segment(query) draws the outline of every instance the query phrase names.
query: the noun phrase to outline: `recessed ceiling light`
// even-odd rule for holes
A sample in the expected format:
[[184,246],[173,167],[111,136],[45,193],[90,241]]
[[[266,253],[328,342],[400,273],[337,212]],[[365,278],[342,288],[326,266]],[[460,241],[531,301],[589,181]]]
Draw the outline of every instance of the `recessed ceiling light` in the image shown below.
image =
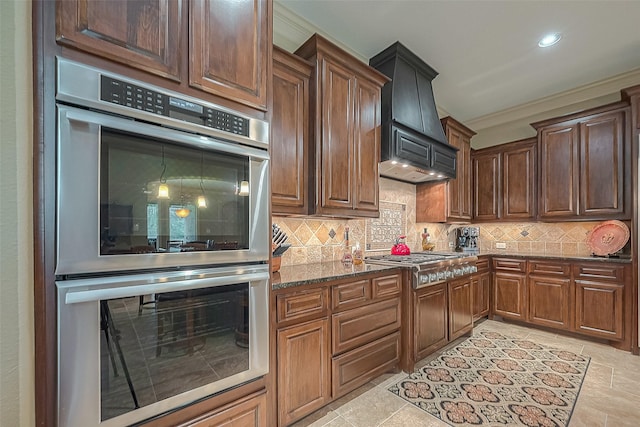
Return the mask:
[[553,33],[545,35],[538,43],[538,47],[548,47],[553,45],[557,43],[561,38],[561,34],[559,33]]

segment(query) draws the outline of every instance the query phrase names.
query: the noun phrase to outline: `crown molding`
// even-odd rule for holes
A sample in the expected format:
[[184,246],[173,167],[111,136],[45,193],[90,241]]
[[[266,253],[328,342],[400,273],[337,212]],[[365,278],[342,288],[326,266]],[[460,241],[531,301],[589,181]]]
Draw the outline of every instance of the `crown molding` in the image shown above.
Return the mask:
[[336,45],[361,61],[368,64],[369,60],[366,56],[337,40],[310,22],[296,14],[277,1],[273,2],[273,40],[274,44],[290,52],[294,52],[299,47],[310,37],[315,33],[319,34]]
[[524,119],[573,104],[578,104],[592,99],[610,95],[623,89],[640,83],[640,68],[572,89],[499,111],[470,120],[465,121],[465,125],[478,130],[494,127],[499,125]]

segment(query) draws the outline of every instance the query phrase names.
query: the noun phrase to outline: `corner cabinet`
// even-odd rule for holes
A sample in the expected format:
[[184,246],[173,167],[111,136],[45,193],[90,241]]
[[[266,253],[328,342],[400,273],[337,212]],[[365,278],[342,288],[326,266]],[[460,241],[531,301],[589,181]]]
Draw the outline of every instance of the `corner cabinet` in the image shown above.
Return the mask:
[[501,220],[516,221],[533,220],[536,215],[537,151],[537,141],[534,137],[490,148],[474,151],[472,155],[473,177],[474,219],[480,221],[492,221]]
[[573,115],[531,124],[538,130],[540,171],[539,192],[539,220],[576,220],[631,219],[631,148],[629,142],[629,116],[630,110],[626,102],[620,102]]
[[277,214],[294,214],[303,215],[308,214],[311,207],[310,186],[313,181],[310,177],[309,153],[310,149],[309,108],[309,88],[313,67],[308,61],[274,46],[273,51],[273,87],[270,152],[271,156],[271,189],[272,213]]
[[378,163],[380,159],[381,116],[380,103],[381,88],[389,80],[383,74],[358,60],[319,35],[315,34],[297,50],[296,54],[311,61],[315,67],[311,88],[312,140],[315,146],[315,214],[320,215],[350,217],[377,217],[379,208],[378,190]]
[[56,37],[59,44],[187,85],[200,91],[231,100],[257,110],[266,111],[272,31],[271,20],[272,0],[172,0],[146,1],[126,0],[115,2],[80,0],[56,1]]
[[417,222],[469,222],[472,217],[472,188],[471,151],[471,139],[476,133],[451,117],[446,117],[440,120],[449,144],[458,149],[456,155],[457,177],[444,182],[429,182],[417,185],[416,214]]

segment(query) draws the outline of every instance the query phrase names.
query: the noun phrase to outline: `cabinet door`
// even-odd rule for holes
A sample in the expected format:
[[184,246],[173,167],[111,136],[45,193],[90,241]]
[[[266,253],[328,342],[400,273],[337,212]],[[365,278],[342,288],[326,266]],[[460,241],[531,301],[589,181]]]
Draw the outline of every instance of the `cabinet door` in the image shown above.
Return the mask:
[[493,285],[494,291],[493,299],[494,303],[494,314],[507,318],[525,320],[526,316],[525,308],[526,304],[526,276],[524,275],[500,272],[495,272]]
[[579,178],[578,155],[578,129],[577,125],[546,128],[539,131],[540,147],[539,158],[540,162],[539,205],[539,218],[550,219],[576,216],[578,212],[578,182]]
[[489,314],[489,303],[490,283],[491,277],[489,272],[472,275],[473,307],[473,320],[475,321]]
[[448,322],[447,315],[447,283],[431,286],[415,291],[414,299],[414,360],[420,360],[443,346],[447,343]]
[[269,0],[191,0],[189,47],[189,84],[202,90],[262,110],[266,110],[268,72],[271,44]]
[[536,214],[536,193],[537,173],[536,169],[537,159],[537,143],[534,138],[530,143],[519,145],[511,149],[505,150],[502,154],[502,219],[509,220],[526,220],[535,218]]
[[473,203],[474,219],[481,220],[496,220],[500,217],[499,204],[499,196],[501,189],[501,180],[500,176],[501,162],[500,153],[487,153],[480,155],[474,155],[473,162],[473,191],[474,201]]
[[[581,157],[580,178],[580,215],[603,217],[614,216],[618,218],[625,213],[625,173],[628,173],[629,164],[627,160],[630,154],[625,155],[625,117],[628,110],[619,111],[600,115],[580,123],[580,153]],[[629,179],[627,185],[631,185]]]
[[449,335],[448,337],[449,341],[453,340],[471,331],[473,326],[473,306],[472,299],[471,278],[448,282],[448,299]]
[[622,340],[624,336],[623,326],[624,322],[624,307],[623,302],[624,284],[599,282],[593,281],[575,280],[576,301],[575,316],[575,330],[581,333],[611,340]]
[[380,119],[380,87],[363,79],[358,79],[356,84],[354,138],[354,158],[355,162],[354,169],[354,191],[355,199],[354,208],[361,213],[368,211],[377,216],[379,205],[378,195],[379,191],[378,176],[378,164],[380,160]]
[[182,8],[183,1],[169,0],[135,0],[111,1],[69,0],[56,2],[56,34],[58,42],[90,53],[114,61],[174,80],[179,81],[180,50],[182,34],[181,17],[184,12]]
[[570,278],[565,278],[534,276],[529,276],[528,281],[529,291],[528,296],[529,322],[540,325],[569,330],[571,326],[570,321],[571,300],[570,297]]
[[277,392],[279,425],[287,425],[325,405],[330,400],[331,388],[330,382],[331,374],[330,370],[329,331],[328,318],[318,320],[289,328],[278,330],[277,335]]
[[354,133],[353,122],[353,89],[355,80],[352,73],[347,69],[324,58],[322,62],[322,86],[321,139],[316,151],[320,164],[320,169],[318,173],[319,193],[320,197],[318,209],[318,213],[330,213],[342,210],[352,211],[353,205],[353,165],[355,164],[353,156],[353,137]]
[[309,214],[309,177],[311,172],[308,165],[310,139],[309,130],[309,85],[312,69],[311,65],[303,62],[303,60],[274,47],[273,58],[273,90],[270,151],[271,163],[272,212],[278,214]]
[[471,180],[470,139],[455,129],[449,127],[447,134],[449,144],[458,148],[457,157],[457,177],[448,181],[448,186],[449,195],[448,200],[448,220],[471,220]]
[[214,414],[203,417],[194,422],[189,422],[188,427],[212,427],[216,426],[251,427],[267,427],[266,414],[267,401],[266,392],[262,394],[226,408]]

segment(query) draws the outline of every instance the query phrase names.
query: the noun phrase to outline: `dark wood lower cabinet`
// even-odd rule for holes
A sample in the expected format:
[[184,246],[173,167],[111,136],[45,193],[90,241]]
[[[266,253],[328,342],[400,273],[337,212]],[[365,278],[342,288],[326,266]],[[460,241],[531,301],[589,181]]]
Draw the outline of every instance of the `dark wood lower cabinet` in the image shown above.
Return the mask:
[[306,323],[278,330],[277,334],[278,382],[278,425],[287,425],[318,409],[328,403],[331,396],[331,390],[329,381],[330,369],[329,321],[327,317]]
[[263,392],[257,395],[250,396],[224,408],[210,415],[206,415],[198,419],[182,425],[181,427],[214,427],[222,426],[245,427],[267,427],[267,417],[266,413],[267,401],[267,393]]
[[526,276],[522,274],[507,273],[498,271],[494,273],[494,281],[493,285],[494,289],[493,296],[494,307],[493,308],[493,314],[512,319],[525,320],[526,318],[525,308],[526,296]]
[[435,285],[416,290],[414,297],[414,361],[417,361],[425,357],[448,342],[447,289],[447,283]]
[[490,306],[490,292],[491,274],[487,272],[475,274],[471,278],[471,282],[473,297],[473,320],[475,321],[489,314]]
[[271,300],[275,302],[273,330],[276,337],[274,354],[277,361],[273,364],[276,378],[275,391],[276,401],[272,406],[277,414],[270,417],[272,425],[287,426],[384,373],[400,366],[400,359],[403,349],[401,332],[402,322],[401,295],[404,274],[399,270],[386,270],[312,285],[274,291]]
[[396,331],[390,335],[353,350],[332,358],[332,396],[334,399],[347,393],[366,383],[371,379],[387,371],[397,365],[400,359],[400,332]]
[[530,276],[528,279],[529,292],[528,305],[529,312],[528,317],[529,322],[540,325],[568,330],[571,326],[570,321],[570,304],[571,280],[568,278],[560,278],[540,277]]
[[473,296],[471,286],[471,278],[467,277],[456,281],[448,282],[448,340],[451,341],[471,331],[473,327],[473,306],[472,302]]
[[592,336],[614,340],[622,340],[624,336],[624,284],[577,280],[575,284],[576,294],[575,328],[578,332]]

